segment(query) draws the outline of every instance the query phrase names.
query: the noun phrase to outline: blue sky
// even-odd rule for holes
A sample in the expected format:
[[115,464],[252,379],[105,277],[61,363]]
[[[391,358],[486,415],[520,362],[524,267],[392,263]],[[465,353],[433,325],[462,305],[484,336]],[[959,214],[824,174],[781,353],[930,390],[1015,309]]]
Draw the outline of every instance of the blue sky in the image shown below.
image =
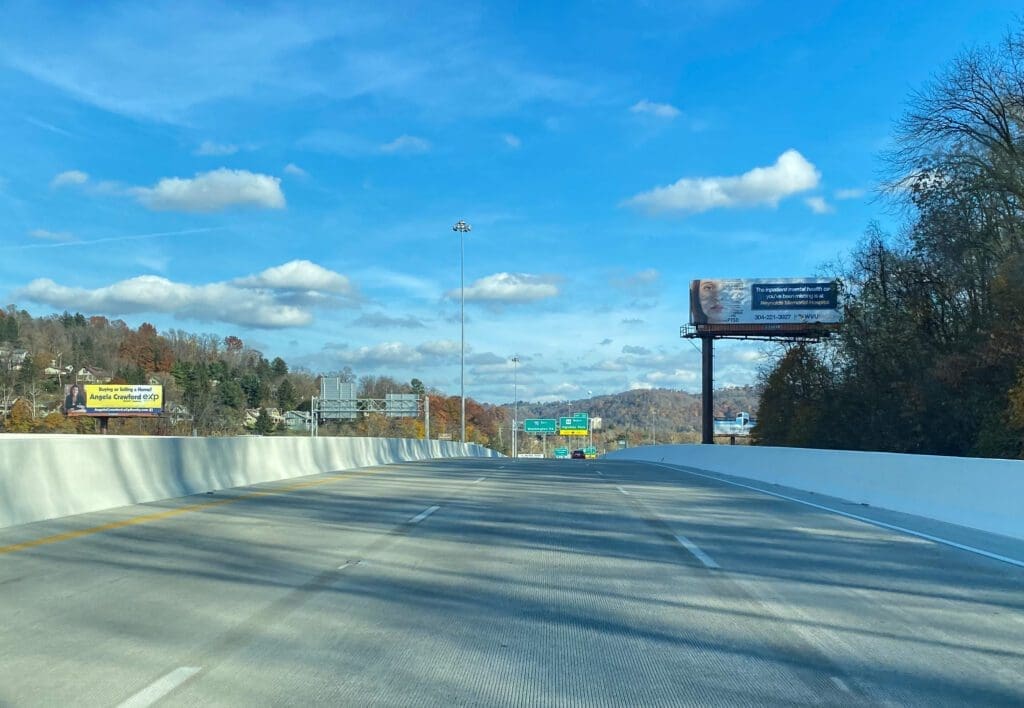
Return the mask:
[[[892,211],[873,196],[883,168],[879,158],[910,95],[965,47],[996,41],[1017,20],[1017,2],[651,2],[399,3],[310,3],[300,11],[284,3],[1,3],[0,18],[0,293],[35,316],[69,310],[196,332],[240,336],[248,345],[316,372],[341,369],[411,379],[456,395],[459,384],[459,239],[450,226],[461,218],[473,225],[465,243],[467,396],[495,403],[511,401],[514,354],[521,400],[575,399],[636,388],[699,389],[700,354],[677,334],[687,320],[688,282],[696,277],[806,277],[853,248],[872,219],[895,228]],[[766,355],[750,343],[726,343],[718,348],[717,385],[752,383]]]

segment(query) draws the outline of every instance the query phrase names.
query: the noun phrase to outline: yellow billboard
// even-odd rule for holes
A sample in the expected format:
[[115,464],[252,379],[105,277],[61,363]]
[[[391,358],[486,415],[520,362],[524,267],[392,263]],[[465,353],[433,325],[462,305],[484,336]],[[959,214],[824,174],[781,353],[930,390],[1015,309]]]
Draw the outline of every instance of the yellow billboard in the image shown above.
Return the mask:
[[65,411],[67,415],[108,416],[156,416],[162,414],[163,402],[163,394],[162,385],[100,384],[86,384],[81,388],[85,390],[80,393],[77,384],[71,384],[65,400]]

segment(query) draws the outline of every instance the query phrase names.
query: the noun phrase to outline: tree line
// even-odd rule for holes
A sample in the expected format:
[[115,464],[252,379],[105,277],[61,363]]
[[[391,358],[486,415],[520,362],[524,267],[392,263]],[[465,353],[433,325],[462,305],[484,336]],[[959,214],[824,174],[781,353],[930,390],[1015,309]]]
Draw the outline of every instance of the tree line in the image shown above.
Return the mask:
[[[123,321],[74,313],[35,317],[11,304],[0,312],[0,408],[5,432],[93,432],[96,424],[89,418],[64,418],[59,409],[64,399],[64,385],[75,382],[78,371],[87,368],[113,383],[134,384],[161,383],[164,393],[164,415],[156,419],[133,418],[110,421],[111,432],[168,435],[235,435],[244,433],[285,434],[280,424],[272,421],[269,410],[310,412],[311,397],[319,393],[319,376],[302,368],[292,369],[281,356],[270,360],[234,335],[193,334],[179,329],[160,332],[147,322],[134,329]],[[358,376],[347,367],[330,374],[356,384],[358,398],[384,399],[388,393],[410,393],[430,397],[432,438],[444,434],[460,439],[460,399],[428,387],[418,378],[405,383],[386,376]],[[379,413],[368,412],[351,421],[326,422],[320,429],[326,435],[422,437],[425,433],[422,418],[391,418]],[[467,440],[503,449],[508,447],[508,431],[502,431],[506,416],[502,409],[466,399]],[[248,411],[260,410],[254,421]]]
[[846,261],[825,268],[841,281],[845,320],[835,337],[823,343],[791,346],[763,376],[763,391],[755,440],[758,444],[1010,458],[1024,458],[1024,31],[1016,30],[998,44],[965,51],[925,87],[913,94],[894,135],[895,148],[883,157],[889,177],[880,196],[903,216],[904,225],[893,235],[872,224]]

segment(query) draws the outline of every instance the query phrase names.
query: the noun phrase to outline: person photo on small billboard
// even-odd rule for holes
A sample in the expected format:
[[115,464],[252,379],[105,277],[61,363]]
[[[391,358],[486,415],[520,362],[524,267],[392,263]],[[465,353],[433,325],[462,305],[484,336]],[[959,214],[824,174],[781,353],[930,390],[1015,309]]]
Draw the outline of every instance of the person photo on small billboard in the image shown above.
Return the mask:
[[84,412],[86,409],[86,405],[84,393],[79,385],[76,383],[65,386],[66,392],[64,407],[64,411],[65,415],[77,412]]
[[690,292],[691,314],[691,324],[717,324],[736,321],[743,310],[743,296],[744,288],[742,280],[695,280],[691,282]]

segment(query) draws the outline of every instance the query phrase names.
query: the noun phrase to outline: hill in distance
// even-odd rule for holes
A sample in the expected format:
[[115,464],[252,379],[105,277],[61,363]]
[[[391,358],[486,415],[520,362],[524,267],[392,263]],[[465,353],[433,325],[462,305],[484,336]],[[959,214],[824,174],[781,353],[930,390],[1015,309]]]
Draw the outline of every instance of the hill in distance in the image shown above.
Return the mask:
[[[518,417],[520,421],[529,418],[556,418],[582,412],[602,419],[601,440],[625,437],[632,445],[644,442],[699,442],[701,422],[701,395],[670,389],[647,389],[630,391],[578,400],[547,403],[518,402]],[[741,412],[746,412],[756,419],[760,390],[752,386],[717,389],[714,394],[714,410],[716,418],[734,418]],[[506,409],[511,417],[511,405],[501,406]]]

